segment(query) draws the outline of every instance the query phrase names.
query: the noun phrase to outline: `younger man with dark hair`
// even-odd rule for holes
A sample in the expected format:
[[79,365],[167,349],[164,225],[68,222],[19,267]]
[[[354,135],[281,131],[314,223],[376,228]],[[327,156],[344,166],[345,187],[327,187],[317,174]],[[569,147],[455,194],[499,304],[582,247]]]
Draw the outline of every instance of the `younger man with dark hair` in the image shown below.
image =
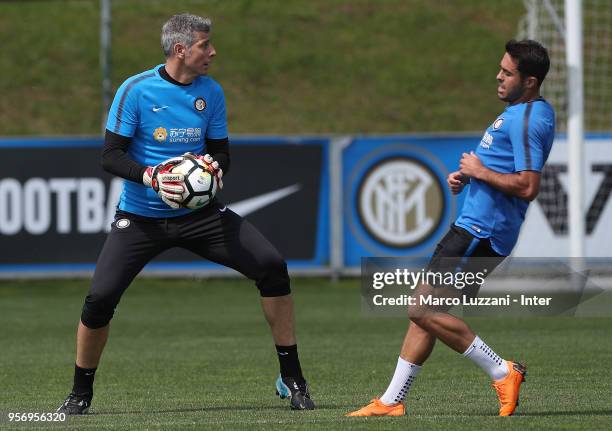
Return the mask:
[[[499,99],[509,104],[487,129],[475,152],[463,154],[458,171],[448,174],[447,183],[453,194],[459,194],[467,185],[467,193],[460,216],[436,248],[429,265],[429,270],[438,271],[459,266],[472,272],[484,271],[488,274],[510,253],[516,242],[529,202],[535,199],[539,191],[540,173],[551,149],[555,130],[554,110],[539,94],[540,87],[549,69],[549,59],[546,49],[533,40],[507,42],[497,77],[498,84],[497,93]],[[513,414],[518,403],[520,385],[524,380],[527,368],[519,363],[503,359],[470,329],[463,320],[448,313],[448,308],[426,309],[418,307],[409,307],[410,321],[392,381],[382,396],[347,416],[399,416],[405,413],[403,401],[420,369],[431,353],[437,339],[480,366],[491,378],[500,402],[499,416],[508,416]],[[438,295],[448,289],[425,285],[420,285],[413,296]],[[469,296],[476,295],[480,286],[475,284],[461,294],[454,288],[452,293]]]

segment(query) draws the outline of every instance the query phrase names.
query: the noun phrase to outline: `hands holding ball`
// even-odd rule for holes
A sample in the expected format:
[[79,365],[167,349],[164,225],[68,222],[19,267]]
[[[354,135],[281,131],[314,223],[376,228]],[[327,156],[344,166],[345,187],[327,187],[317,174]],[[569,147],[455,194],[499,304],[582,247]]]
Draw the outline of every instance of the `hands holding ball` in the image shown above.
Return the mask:
[[147,167],[143,176],[143,184],[152,188],[165,203],[174,209],[182,207],[192,209],[201,208],[210,202],[218,190],[223,188],[222,178],[223,172],[218,163],[208,154],[201,156],[189,152],[177,157],[171,158],[155,166]]

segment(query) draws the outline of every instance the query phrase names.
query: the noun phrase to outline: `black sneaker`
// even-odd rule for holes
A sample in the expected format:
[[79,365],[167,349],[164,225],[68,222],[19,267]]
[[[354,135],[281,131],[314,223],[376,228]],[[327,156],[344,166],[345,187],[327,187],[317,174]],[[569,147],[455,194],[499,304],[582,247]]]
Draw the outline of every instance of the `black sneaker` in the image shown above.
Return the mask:
[[292,410],[312,410],[315,408],[315,404],[310,397],[308,383],[302,379],[301,382],[296,381],[293,377],[282,377],[280,375],[276,381],[276,394],[282,399],[290,398],[290,406]]
[[71,392],[63,403],[55,412],[61,413],[65,413],[67,415],[82,415],[87,414],[91,405],[92,395],[78,395],[72,392]]

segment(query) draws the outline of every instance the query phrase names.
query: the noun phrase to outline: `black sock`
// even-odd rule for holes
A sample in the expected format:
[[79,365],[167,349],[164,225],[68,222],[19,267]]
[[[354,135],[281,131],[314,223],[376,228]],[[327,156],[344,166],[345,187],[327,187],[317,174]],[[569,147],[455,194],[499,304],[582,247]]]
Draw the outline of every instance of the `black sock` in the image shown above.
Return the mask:
[[292,377],[299,381],[303,381],[304,380],[298,356],[297,345],[287,346],[282,346],[276,345],[277,352],[280,366],[280,373],[282,377]]
[[78,395],[93,396],[93,385],[95,374],[97,368],[88,369],[86,368],[81,368],[75,364],[74,382],[72,392]]

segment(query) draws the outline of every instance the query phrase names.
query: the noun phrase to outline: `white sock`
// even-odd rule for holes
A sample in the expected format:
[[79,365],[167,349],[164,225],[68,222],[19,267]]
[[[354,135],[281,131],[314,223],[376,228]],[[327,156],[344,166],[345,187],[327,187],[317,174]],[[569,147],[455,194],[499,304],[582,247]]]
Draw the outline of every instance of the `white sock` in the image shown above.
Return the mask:
[[398,360],[395,372],[391,381],[386,391],[380,398],[383,404],[390,405],[402,402],[406,396],[413,382],[421,367],[398,357]]
[[463,354],[466,357],[472,360],[486,372],[490,376],[492,380],[500,380],[504,378],[508,375],[508,371],[507,362],[498,355],[485,343],[477,336],[476,336],[474,340]]

